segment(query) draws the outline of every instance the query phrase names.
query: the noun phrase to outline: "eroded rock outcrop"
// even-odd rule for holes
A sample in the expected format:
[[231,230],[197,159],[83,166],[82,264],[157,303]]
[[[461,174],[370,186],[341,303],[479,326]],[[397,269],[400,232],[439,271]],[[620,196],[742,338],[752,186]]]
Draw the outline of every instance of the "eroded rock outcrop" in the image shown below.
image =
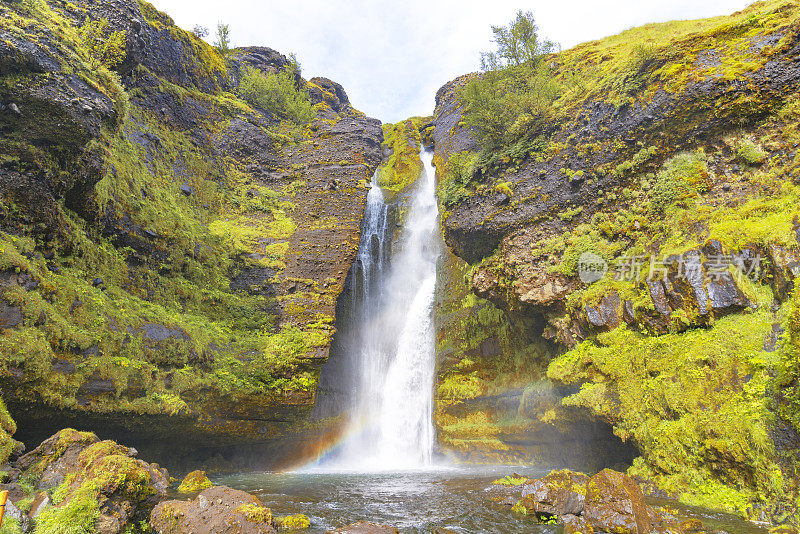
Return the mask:
[[[304,79],[293,70],[294,88],[311,105],[311,122],[294,123],[285,111],[244,99],[238,88],[245,77],[277,75],[295,67],[287,57],[267,47],[247,47],[225,56],[143,1],[86,2],[4,3],[0,8],[0,196],[2,200],[0,288],[0,326],[6,334],[0,352],[15,355],[23,344],[29,357],[1,359],[0,384],[24,428],[21,439],[34,444],[54,431],[53,414],[58,413],[59,425],[104,426],[125,442],[148,448],[156,435],[166,446],[151,452],[175,462],[188,448],[274,443],[307,427],[304,420],[313,403],[320,366],[328,356],[337,300],[356,252],[369,179],[382,159],[380,123],[355,110],[342,86],[326,78]],[[108,43],[102,51],[94,43]]]
[[[436,163],[446,242],[463,261],[461,273],[476,297],[449,304],[439,323],[452,325],[468,339],[497,339],[490,358],[481,354],[483,347],[441,342],[443,361],[439,393],[450,404],[438,422],[445,436],[468,423],[471,434],[484,436],[494,450],[513,450],[518,434],[503,434],[501,414],[526,413],[515,403],[478,407],[469,403],[490,393],[499,399],[549,378],[559,389],[553,406],[535,414],[535,424],[563,428],[573,409],[587,410],[598,423],[612,425],[614,435],[639,450],[629,473],[653,481],[660,490],[701,506],[719,506],[761,521],[796,514],[794,483],[800,425],[792,410],[797,381],[795,280],[798,273],[797,171],[794,130],[800,117],[796,103],[799,75],[796,7],[769,1],[692,29],[675,22],[680,31],[649,42],[641,29],[543,57],[549,79],[563,90],[548,106],[546,125],[536,122],[525,107],[494,145],[469,131],[470,111],[464,108],[460,89],[485,75],[473,74],[456,79],[439,90],[435,115]],[[515,74],[500,72],[501,83],[487,90],[526,92],[512,87]],[[471,312],[481,313],[488,330],[477,336]],[[744,436],[763,435],[769,449]],[[646,55],[632,43],[651,42]],[[769,472],[782,472],[783,480],[770,479]],[[533,89],[525,97],[539,98]]]

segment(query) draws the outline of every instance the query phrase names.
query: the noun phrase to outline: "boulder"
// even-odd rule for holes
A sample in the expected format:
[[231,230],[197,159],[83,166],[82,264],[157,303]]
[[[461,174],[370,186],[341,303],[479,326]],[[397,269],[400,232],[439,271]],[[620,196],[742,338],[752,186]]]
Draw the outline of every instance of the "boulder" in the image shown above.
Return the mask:
[[96,435],[90,432],[81,432],[68,428],[60,431],[44,441],[37,447],[28,453],[20,457],[14,465],[26,479],[32,483],[34,490],[46,490],[60,485],[64,480],[69,469],[76,464],[78,457],[83,450],[99,441]]
[[311,525],[310,519],[305,514],[295,514],[291,515],[275,517],[273,521],[274,527],[278,530],[289,530],[293,531],[302,530],[310,527]]
[[370,522],[364,521],[360,521],[338,529],[328,531],[328,534],[399,534],[399,530],[394,527]]
[[640,487],[629,477],[621,473],[609,469],[605,469],[589,479],[586,485],[585,501],[582,515],[597,531],[614,532],[620,534],[646,534],[653,530],[650,509],[646,504]]
[[276,532],[272,525],[272,515],[270,510],[263,505],[259,499],[248,493],[223,486],[216,486],[202,491],[195,499],[189,501],[173,500],[161,502],[155,507],[150,515],[150,526],[160,534],[179,534],[189,532],[196,534],[263,534]]
[[569,514],[559,517],[559,521],[563,526],[563,534],[594,534],[594,529],[592,525],[585,517]]
[[539,514],[547,514],[559,517],[570,515],[579,515],[583,512],[586,495],[586,484],[589,479],[587,475],[566,470],[552,472],[542,479],[534,480],[522,486],[522,504],[527,510],[531,510]]
[[165,469],[135,458],[136,450],[122,446],[112,441],[107,440],[97,442],[83,449],[73,464],[67,467],[65,479],[57,491],[60,496],[57,506],[44,508],[41,513],[47,514],[56,524],[63,513],[63,521],[71,517],[71,509],[87,501],[97,503],[99,515],[94,522],[94,529],[105,534],[118,534],[135,522],[145,520],[156,503],[166,497],[169,477]]
[[198,493],[213,486],[213,485],[206,475],[206,472],[201,470],[195,470],[186,475],[186,476],[178,487],[178,493],[189,494]]

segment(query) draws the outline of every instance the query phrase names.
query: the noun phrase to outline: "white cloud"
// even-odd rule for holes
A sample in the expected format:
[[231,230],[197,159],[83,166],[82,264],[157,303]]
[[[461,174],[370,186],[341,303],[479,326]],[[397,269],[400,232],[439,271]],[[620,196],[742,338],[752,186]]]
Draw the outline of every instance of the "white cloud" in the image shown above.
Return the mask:
[[230,24],[233,46],[264,45],[284,53],[295,52],[302,64],[304,77],[325,76],[342,84],[355,107],[384,121],[391,122],[415,115],[432,113],[436,89],[454,77],[477,69],[480,51],[492,49],[490,25],[506,24],[518,9],[533,11],[543,34],[567,48],[582,42],[618,33],[625,29],[650,22],[699,18],[731,13],[748,5],[749,0],[596,0],[527,1],[497,0],[476,2],[464,0],[406,0],[400,1],[342,0],[232,0],[200,3],[196,0],[153,0],[156,7],[170,14],[180,26],[188,29],[198,24],[214,29],[218,21]]

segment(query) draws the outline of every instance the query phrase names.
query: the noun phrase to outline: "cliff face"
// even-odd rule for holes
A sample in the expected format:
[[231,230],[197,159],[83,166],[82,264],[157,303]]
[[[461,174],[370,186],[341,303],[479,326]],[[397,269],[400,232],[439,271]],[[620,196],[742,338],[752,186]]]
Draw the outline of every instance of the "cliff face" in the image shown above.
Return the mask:
[[239,97],[238,86],[249,67],[270,74],[293,68],[285,56],[267,48],[236,49],[225,57],[146,3],[125,0],[101,1],[21,0],[0,5],[0,324],[0,386],[21,431],[16,437],[32,441],[67,423],[120,435],[140,448],[157,436],[166,450],[272,442],[306,428],[304,416],[313,404],[319,369],[328,356],[337,299],[356,252],[369,179],[381,160],[381,124],[352,108],[343,87],[325,78],[302,79],[295,73],[295,86],[309,94],[315,117],[309,124],[295,124],[268,106],[258,107]]
[[[445,348],[440,383],[453,398],[451,429],[473,424],[476,434],[499,437],[498,450],[513,448],[521,433],[498,431],[498,425],[564,425],[573,409],[589,412],[597,422],[610,424],[616,437],[636,447],[638,456],[629,472],[655,483],[653,487],[694,504],[726,508],[758,519],[796,513],[798,451],[796,305],[792,289],[800,270],[800,232],[796,157],[800,68],[797,27],[800,14],[795,3],[761,2],[729,17],[646,26],[544,58],[562,91],[552,106],[554,121],[509,146],[481,151],[477,137],[467,129],[460,88],[483,75],[475,73],[455,80],[438,91],[434,134],[445,238],[454,253],[467,262],[460,270],[475,296],[450,305],[463,316],[453,328],[500,341],[476,345],[467,339]],[[524,399],[495,414],[478,405],[504,392],[525,388],[533,400],[549,398],[535,380],[546,377],[556,385],[555,401],[526,413]],[[598,281],[580,278],[584,252],[609,271]]]

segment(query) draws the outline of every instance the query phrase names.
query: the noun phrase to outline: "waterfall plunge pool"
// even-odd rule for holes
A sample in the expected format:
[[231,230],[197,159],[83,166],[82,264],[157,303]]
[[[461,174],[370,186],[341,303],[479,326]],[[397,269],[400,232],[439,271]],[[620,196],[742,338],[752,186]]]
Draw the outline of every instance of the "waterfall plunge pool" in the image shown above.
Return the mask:
[[[510,507],[492,503],[483,491],[494,480],[516,472],[536,479],[546,475],[550,470],[515,466],[476,466],[373,473],[341,472],[244,473],[218,478],[213,482],[250,492],[258,497],[277,515],[303,513],[311,519],[311,528],[301,532],[312,534],[322,533],[362,520],[395,526],[403,533],[432,533],[438,527],[444,527],[461,534],[493,533],[530,533],[557,534],[561,528],[554,525],[538,525],[533,518],[512,513]],[[700,518],[710,533],[745,534],[762,534],[766,531],[728,514],[683,507],[673,502],[655,501],[652,503],[680,509],[683,515]]]

